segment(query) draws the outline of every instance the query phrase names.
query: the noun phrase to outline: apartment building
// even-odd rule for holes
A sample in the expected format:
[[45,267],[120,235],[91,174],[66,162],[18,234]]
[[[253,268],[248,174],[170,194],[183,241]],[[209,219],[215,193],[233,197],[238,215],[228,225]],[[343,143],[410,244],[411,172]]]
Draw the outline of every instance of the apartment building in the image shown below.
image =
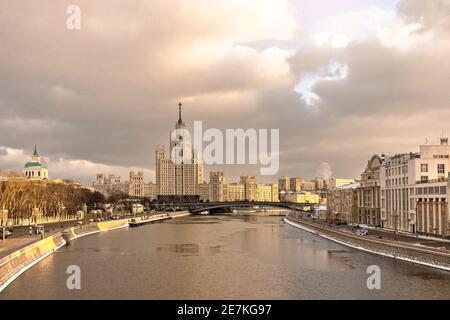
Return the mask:
[[361,175],[360,188],[357,189],[358,199],[358,223],[364,224],[375,227],[381,227],[381,210],[380,169],[384,162],[384,155],[373,155],[368,162],[365,170]]
[[358,223],[358,195],[357,191],[360,187],[360,183],[354,183],[335,188],[327,191],[327,219],[334,221],[341,221],[349,223]]
[[100,173],[96,175],[96,179],[93,184],[93,189],[98,192],[102,193],[106,198],[114,194],[128,194],[129,190],[128,189],[128,182],[121,182],[121,176],[113,174],[107,175]]
[[278,187],[280,192],[286,192],[290,191],[290,178],[285,176],[280,178],[279,177]]
[[131,197],[141,198],[144,197],[145,189],[144,179],[144,175],[142,171],[140,171],[136,173],[132,170],[129,174],[129,190],[128,195]]
[[400,154],[386,157],[384,163],[380,169],[381,209],[381,219],[382,227],[397,230],[414,233],[417,231],[416,208],[418,198],[415,194],[416,184],[425,183],[432,181],[443,182],[448,174],[450,166],[450,148],[447,138],[441,138],[440,145],[420,145],[420,153],[412,153]]

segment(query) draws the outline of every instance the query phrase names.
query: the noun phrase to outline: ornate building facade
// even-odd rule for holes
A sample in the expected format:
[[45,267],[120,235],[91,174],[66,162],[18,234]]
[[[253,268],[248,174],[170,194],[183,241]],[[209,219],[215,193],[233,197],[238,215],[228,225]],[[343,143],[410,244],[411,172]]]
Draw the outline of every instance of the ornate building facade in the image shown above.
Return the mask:
[[163,146],[158,146],[155,153],[156,175],[157,194],[165,196],[192,196],[200,194],[199,186],[204,182],[204,170],[201,155],[193,148],[189,133],[186,128],[185,124],[182,120],[181,111],[181,103],[179,106],[179,118],[175,125],[175,129],[171,134],[169,144],[169,155]]
[[381,227],[381,216],[380,185],[380,169],[384,162],[384,156],[373,155],[369,161],[365,170],[361,175],[360,187],[357,191],[358,195],[358,223],[364,224],[375,227]]

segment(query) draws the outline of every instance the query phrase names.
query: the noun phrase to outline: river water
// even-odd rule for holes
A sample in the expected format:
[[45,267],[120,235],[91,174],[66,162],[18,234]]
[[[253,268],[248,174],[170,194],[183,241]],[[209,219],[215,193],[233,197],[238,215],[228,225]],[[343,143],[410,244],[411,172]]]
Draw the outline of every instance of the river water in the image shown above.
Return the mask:
[[[152,224],[130,229],[126,228],[80,238],[51,255],[24,273],[0,294],[0,299],[450,299],[450,273],[378,256],[354,250],[308,233],[283,223],[281,217],[240,217],[224,216],[193,216]],[[381,267],[381,290],[371,290],[367,289],[367,268],[370,264]],[[67,290],[66,281],[69,276],[66,272],[69,265],[78,265],[81,271],[81,290]]]

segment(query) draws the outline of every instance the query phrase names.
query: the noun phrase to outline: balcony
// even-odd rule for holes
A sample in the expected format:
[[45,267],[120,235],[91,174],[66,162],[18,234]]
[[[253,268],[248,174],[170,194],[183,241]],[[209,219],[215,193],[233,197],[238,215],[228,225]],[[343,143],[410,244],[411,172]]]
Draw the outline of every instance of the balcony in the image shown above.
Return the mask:
[[448,180],[448,178],[440,178],[436,179],[429,179],[425,181],[416,181],[416,184],[425,184],[432,183],[447,182]]

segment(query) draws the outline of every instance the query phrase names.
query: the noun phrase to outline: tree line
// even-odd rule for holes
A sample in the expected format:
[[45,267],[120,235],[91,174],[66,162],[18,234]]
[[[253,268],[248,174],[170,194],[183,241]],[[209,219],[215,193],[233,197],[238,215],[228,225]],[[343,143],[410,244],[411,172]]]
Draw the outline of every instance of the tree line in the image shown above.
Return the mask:
[[57,183],[49,180],[39,181],[32,181],[24,178],[16,177],[10,177],[5,181],[0,181],[0,209],[5,209],[9,211],[8,218],[12,219],[16,222],[24,218],[30,218],[37,208],[41,216],[48,217],[53,217],[75,215],[77,211],[82,210],[84,203],[90,208],[92,208],[106,200],[101,193],[92,191],[74,184]]

